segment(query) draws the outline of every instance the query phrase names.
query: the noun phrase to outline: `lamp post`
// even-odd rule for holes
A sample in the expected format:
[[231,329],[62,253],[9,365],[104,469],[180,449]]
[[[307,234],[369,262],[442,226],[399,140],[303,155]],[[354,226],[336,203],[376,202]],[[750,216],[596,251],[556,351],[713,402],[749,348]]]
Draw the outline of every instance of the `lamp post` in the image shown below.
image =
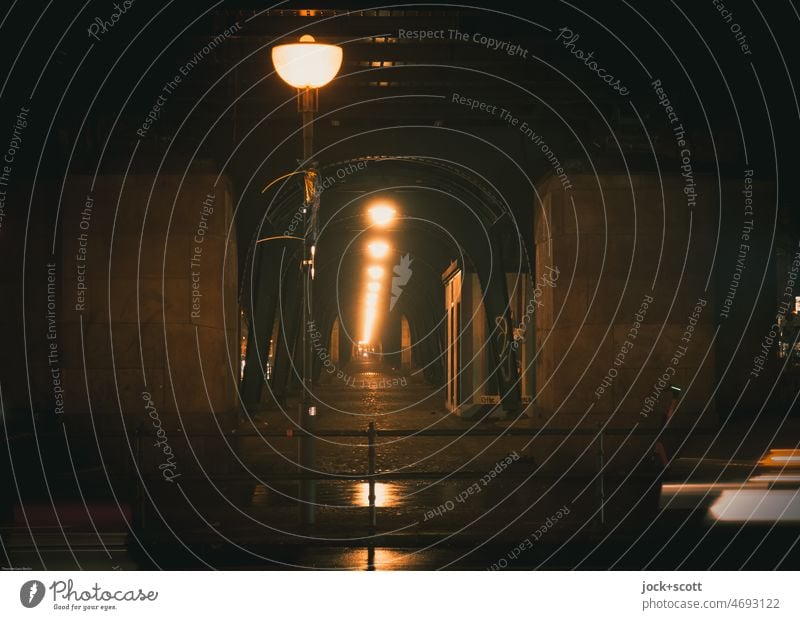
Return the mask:
[[301,470],[299,493],[301,522],[305,525],[313,525],[315,518],[316,483],[311,477],[315,464],[315,439],[313,434],[316,411],[311,392],[312,370],[312,356],[309,350],[308,326],[313,319],[312,306],[312,287],[318,227],[318,215],[320,188],[317,170],[310,166],[313,153],[313,131],[314,113],[318,111],[318,89],[331,81],[339,71],[342,63],[342,50],[339,46],[317,43],[311,35],[303,35],[298,43],[283,44],[272,48],[272,60],[276,71],[283,80],[297,89],[298,110],[301,114],[303,134],[304,199],[301,209],[303,217],[303,245],[301,267],[303,273],[302,300],[302,396],[298,413],[300,433],[298,458]]

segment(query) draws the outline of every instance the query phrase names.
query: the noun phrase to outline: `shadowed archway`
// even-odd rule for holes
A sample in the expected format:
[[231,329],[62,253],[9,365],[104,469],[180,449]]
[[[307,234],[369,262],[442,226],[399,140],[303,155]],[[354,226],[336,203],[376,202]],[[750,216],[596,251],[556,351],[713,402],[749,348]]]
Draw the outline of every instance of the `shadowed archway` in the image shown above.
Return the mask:
[[[337,162],[319,168],[323,189],[320,212],[320,234],[317,246],[316,278],[313,286],[315,329],[320,331],[323,343],[330,343],[335,324],[341,364],[346,362],[358,319],[355,304],[359,270],[363,267],[359,238],[370,231],[363,218],[367,202],[377,197],[390,199],[399,206],[400,216],[391,233],[396,253],[413,259],[413,275],[386,319],[380,336],[390,364],[399,366],[414,364],[431,384],[441,384],[444,377],[444,292],[440,276],[452,261],[458,261],[478,273],[488,323],[490,368],[505,410],[517,410],[520,400],[513,347],[508,346],[514,333],[505,272],[527,273],[531,268],[526,249],[530,245],[500,193],[480,176],[463,167],[431,157],[375,156]],[[280,238],[257,244],[258,239],[303,234],[296,230],[296,215],[303,198],[298,183],[291,177],[275,188],[271,202],[251,240],[244,266],[240,299],[248,320],[248,340],[241,398],[245,409],[257,405],[264,396],[267,346],[274,322],[279,321],[273,371],[266,388],[272,399],[282,403],[298,373],[292,359],[300,336],[298,275],[299,241]],[[401,342],[403,333],[410,347],[403,363]],[[315,378],[319,376],[324,361],[315,355]]]

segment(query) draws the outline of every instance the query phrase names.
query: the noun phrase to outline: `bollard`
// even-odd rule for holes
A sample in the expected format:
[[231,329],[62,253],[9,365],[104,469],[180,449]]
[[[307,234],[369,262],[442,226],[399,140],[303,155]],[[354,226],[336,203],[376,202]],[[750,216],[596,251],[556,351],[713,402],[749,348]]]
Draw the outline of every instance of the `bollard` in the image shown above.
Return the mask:
[[369,506],[370,534],[374,535],[376,527],[376,512],[375,499],[376,501],[375,486],[376,456],[376,447],[375,443],[376,435],[375,423],[370,421],[368,429],[368,480],[369,490],[368,494]]
[[604,516],[604,505],[605,501],[604,490],[604,436],[602,424],[598,424],[598,484],[597,482],[599,501],[599,521],[601,526],[604,526],[605,519]]
[[139,529],[143,531],[145,523],[145,502],[143,484],[144,484],[142,466],[142,439],[144,432],[144,425],[140,424],[136,429],[135,438],[135,461],[133,465],[135,471],[134,475],[135,489],[134,508],[137,514],[137,520]]
[[235,428],[231,432],[231,446],[233,454],[228,458],[228,474],[232,475],[235,474],[238,468],[239,457],[241,449],[240,440],[240,436]]
[[299,405],[300,431],[298,438],[298,461],[300,466],[299,493],[299,503],[301,524],[305,526],[311,526],[315,524],[316,508],[316,479],[314,478],[316,465],[316,439],[315,434],[316,406],[307,401]]

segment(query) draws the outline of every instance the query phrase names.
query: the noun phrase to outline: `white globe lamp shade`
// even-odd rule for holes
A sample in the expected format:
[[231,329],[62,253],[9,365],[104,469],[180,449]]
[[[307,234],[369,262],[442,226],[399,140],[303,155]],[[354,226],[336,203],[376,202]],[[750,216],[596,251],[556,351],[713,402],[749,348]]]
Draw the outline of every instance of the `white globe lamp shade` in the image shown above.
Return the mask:
[[313,37],[309,35],[305,35],[300,38],[300,43],[284,44],[272,48],[272,61],[279,76],[290,85],[298,89],[313,88],[319,88],[329,83],[336,75],[341,67],[343,55],[341,47],[335,45],[316,43]]

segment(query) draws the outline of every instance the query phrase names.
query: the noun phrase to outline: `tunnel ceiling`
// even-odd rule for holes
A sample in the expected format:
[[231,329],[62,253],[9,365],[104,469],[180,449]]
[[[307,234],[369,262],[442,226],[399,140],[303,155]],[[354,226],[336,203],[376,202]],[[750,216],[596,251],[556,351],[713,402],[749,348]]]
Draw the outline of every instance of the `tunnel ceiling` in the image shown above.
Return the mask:
[[[452,101],[455,94],[507,109],[547,136],[548,143],[558,145],[559,157],[573,172],[592,172],[588,161],[605,170],[653,170],[650,140],[657,151],[669,144],[668,136],[642,135],[634,112],[602,83],[583,79],[575,62],[538,23],[568,23],[577,31],[598,28],[580,6],[553,2],[514,6],[515,19],[490,2],[483,8],[431,7],[397,3],[391,9],[361,10],[353,3],[289,3],[276,10],[254,2],[191,3],[192,13],[201,16],[187,25],[184,13],[188,4],[177,2],[163,7],[158,19],[147,25],[147,36],[131,42],[127,35],[105,41],[107,55],[92,55],[73,82],[50,138],[42,169],[57,176],[64,172],[124,172],[136,132],[166,79],[220,32],[237,22],[248,25],[229,38],[171,94],[150,131],[139,143],[129,171],[182,170],[189,158],[211,160],[232,178],[239,202],[238,231],[247,239],[265,209],[260,189],[272,179],[296,167],[300,141],[293,93],[271,71],[268,48],[293,31],[344,45],[345,61],[339,76],[321,92],[315,140],[320,164],[376,155],[417,155],[457,160],[506,186],[512,204],[530,204],[530,191],[514,169],[516,162],[533,181],[549,173],[552,167],[530,141],[499,117]],[[725,136],[735,132],[735,115],[716,66],[700,52],[691,72],[712,117],[713,131],[722,148],[718,149],[722,167],[739,162],[743,153]],[[448,39],[407,39],[399,32],[438,29],[475,33],[516,43],[528,53],[525,60],[489,46]],[[648,78],[628,52],[608,39],[603,58],[630,77],[630,88],[650,89]],[[622,4],[604,9],[608,23],[626,24],[623,39],[638,50],[652,45],[652,33],[629,18],[629,10]],[[678,89],[673,95],[687,125],[703,116],[690,89]],[[651,8],[662,29],[685,28],[677,12]],[[769,136],[754,135],[749,144],[754,163],[770,154]],[[59,78],[42,81],[39,92],[58,101],[67,85]],[[684,68],[675,62],[658,65],[661,80],[681,82]],[[697,168],[709,167],[713,158],[702,136],[695,136]],[[644,121],[662,112],[653,99],[636,109]],[[771,103],[791,110],[793,93],[772,92]],[[744,118],[758,109],[757,97],[737,111]],[[65,47],[84,45],[84,32],[62,41]],[[694,16],[698,29],[717,17],[710,12]],[[18,42],[11,38],[0,44],[11,59]],[[56,54],[53,66],[66,73],[66,55]],[[22,75],[17,85],[20,96],[29,90]],[[143,69],[141,57],[153,58],[152,64]],[[14,93],[3,103],[15,108]],[[660,165],[668,164],[671,153],[665,152]],[[34,4],[20,9],[37,13]]]
[[[567,23],[576,31],[596,32],[599,26],[589,17],[593,3],[533,3],[513,7],[514,19],[490,2],[468,8],[417,6],[402,2],[385,9],[364,10],[350,2],[288,3],[276,9],[257,2],[175,3],[163,6],[142,37],[134,38],[134,21],[119,24],[120,36],[103,41],[105,54],[91,54],[70,84],[59,74],[72,75],[68,59],[80,54],[54,53],[53,74],[36,85],[40,97],[58,101],[69,91],[47,136],[29,137],[47,142],[38,170],[58,181],[65,174],[183,172],[188,162],[226,173],[233,185],[241,275],[245,273],[250,241],[261,233],[265,215],[277,229],[297,206],[291,199],[292,182],[281,195],[260,192],[272,179],[297,169],[300,150],[299,122],[293,92],[272,71],[268,49],[291,33],[307,33],[344,47],[344,64],[338,77],[320,92],[320,107],[315,126],[315,163],[333,177],[346,162],[369,161],[366,169],[339,179],[324,191],[322,218],[372,192],[390,191],[414,213],[431,220],[463,208],[453,200],[438,200],[433,190],[460,191],[458,173],[378,161],[386,156],[454,163],[474,177],[489,179],[509,206],[512,229],[518,227],[529,248],[535,183],[553,172],[551,164],[532,140],[499,115],[472,108],[466,101],[480,101],[512,113],[546,139],[570,173],[653,171],[657,166],[676,169],[671,135],[659,132],[663,113],[653,96],[637,102],[636,111],[599,81],[585,79],[582,69],[541,24]],[[737,114],[744,119],[764,113],[756,96],[738,97],[739,110],[733,110],[718,68],[697,41],[697,58],[690,70],[705,107],[701,109],[691,88],[678,88],[671,93],[686,125],[701,128],[692,138],[697,172],[715,171],[715,154],[722,173],[740,170],[744,156],[736,138]],[[246,23],[197,66],[171,95],[144,139],[135,134],[167,79],[226,28]],[[604,61],[628,77],[630,89],[650,91],[649,78],[624,47],[611,38],[603,44]],[[604,8],[604,19],[626,29],[620,36],[632,49],[645,50],[654,45],[652,32],[632,18],[624,4]],[[460,31],[517,43],[527,58],[469,40],[406,38],[399,33],[424,30]],[[749,166],[769,172],[773,150],[765,131],[748,135]],[[790,113],[794,104],[793,92],[780,90],[763,76],[774,117]],[[38,76],[20,76],[1,104],[15,110]],[[347,229],[347,207],[340,220],[332,220],[328,240],[336,253],[355,231]],[[649,7],[662,30],[687,28],[676,11]],[[683,83],[685,66],[661,61],[655,66],[663,82]],[[788,134],[774,136],[781,143],[782,165],[796,168],[797,151]],[[63,49],[84,49],[85,32],[65,35]],[[435,268],[442,266],[445,243],[423,259]],[[492,213],[503,211],[492,199],[467,201]],[[709,11],[692,16],[701,30],[718,17]],[[0,47],[12,59],[20,42],[9,36]],[[35,20],[36,5],[18,6]],[[717,140],[716,154],[709,147],[710,134]],[[187,23],[186,7],[199,18]],[[792,209],[788,221],[798,222],[798,210]],[[412,247],[417,237],[410,233],[407,245]],[[648,125],[643,133],[638,116]],[[38,123],[31,132],[46,130]]]

